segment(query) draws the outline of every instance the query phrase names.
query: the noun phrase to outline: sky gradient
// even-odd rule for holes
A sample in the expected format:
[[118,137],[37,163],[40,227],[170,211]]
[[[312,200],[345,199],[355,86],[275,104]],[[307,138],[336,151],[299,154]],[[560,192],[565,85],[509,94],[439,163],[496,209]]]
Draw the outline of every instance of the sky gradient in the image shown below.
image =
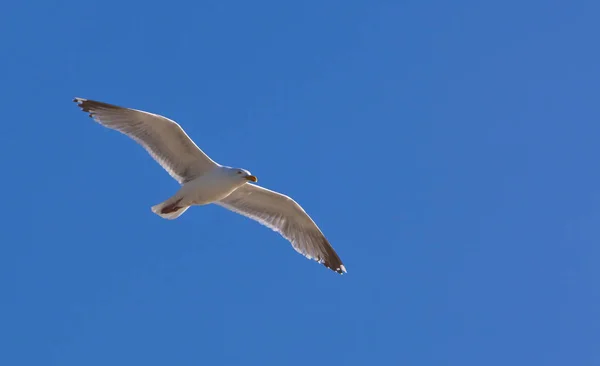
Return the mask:
[[[0,364],[5,365],[409,365],[505,366],[510,365],[600,365],[600,197],[599,22],[600,3],[596,1],[320,1],[284,2],[278,1],[56,2],[34,1],[5,3],[0,14],[0,90],[3,132],[0,136],[0,160],[3,169],[0,244]],[[282,237],[255,222],[215,206],[193,207],[176,221],[161,220],[149,208],[174,194],[179,185],[140,147],[124,136],[95,124],[71,102],[77,96],[159,113],[179,122],[194,141],[217,162],[250,170],[263,186],[293,196],[317,222],[346,265],[349,274],[340,276],[297,254]]]

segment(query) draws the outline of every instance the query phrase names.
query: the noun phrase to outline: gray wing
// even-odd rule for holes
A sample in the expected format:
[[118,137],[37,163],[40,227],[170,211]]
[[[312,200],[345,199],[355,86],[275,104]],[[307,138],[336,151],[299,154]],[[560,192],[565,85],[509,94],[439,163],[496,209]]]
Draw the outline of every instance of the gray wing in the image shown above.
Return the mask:
[[138,110],[121,107],[109,104],[80,98],[73,99],[83,111],[88,113],[95,121],[108,128],[116,130],[128,136],[143,146],[154,159],[176,180],[181,184],[191,180],[201,175],[205,172],[218,165],[211,159],[194,143],[177,123],[162,116]]
[[289,241],[295,250],[309,258],[315,260],[329,268],[341,274],[346,272],[344,265],[328,241],[314,222],[302,208],[299,204],[289,197],[273,191],[248,183],[239,188],[226,198],[215,203],[230,210],[255,220],[279,233]]

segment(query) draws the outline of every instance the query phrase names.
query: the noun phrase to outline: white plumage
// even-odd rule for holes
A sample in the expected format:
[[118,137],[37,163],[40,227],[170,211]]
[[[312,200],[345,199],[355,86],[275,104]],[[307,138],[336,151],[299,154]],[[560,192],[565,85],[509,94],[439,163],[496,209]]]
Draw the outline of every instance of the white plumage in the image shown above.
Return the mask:
[[76,97],[75,102],[96,121],[104,126],[118,131],[132,138],[146,149],[150,154],[182,187],[175,195],[162,203],[152,207],[153,212],[166,219],[175,219],[185,212],[190,206],[214,203],[250,218],[278,232],[290,242],[295,250],[339,273],[345,273],[346,269],[338,256],[318,227],[298,203],[289,197],[253,184],[257,179],[247,170],[223,166],[213,161],[194,143],[177,123],[160,115]]

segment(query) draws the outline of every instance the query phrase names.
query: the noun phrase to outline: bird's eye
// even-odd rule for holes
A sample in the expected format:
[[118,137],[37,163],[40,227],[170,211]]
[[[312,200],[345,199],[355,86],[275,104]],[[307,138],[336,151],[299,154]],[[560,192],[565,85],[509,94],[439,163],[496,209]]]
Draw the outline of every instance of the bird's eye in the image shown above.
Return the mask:
[[237,174],[242,174],[242,172],[240,171],[238,171]]

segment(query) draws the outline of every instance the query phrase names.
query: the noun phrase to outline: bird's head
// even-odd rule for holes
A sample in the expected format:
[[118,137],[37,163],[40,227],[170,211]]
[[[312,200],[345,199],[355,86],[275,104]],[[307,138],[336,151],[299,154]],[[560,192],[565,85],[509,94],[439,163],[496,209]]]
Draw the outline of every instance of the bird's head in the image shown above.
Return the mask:
[[255,183],[259,180],[247,170],[238,168],[234,168],[233,170],[232,168],[232,174],[246,181],[250,181]]

